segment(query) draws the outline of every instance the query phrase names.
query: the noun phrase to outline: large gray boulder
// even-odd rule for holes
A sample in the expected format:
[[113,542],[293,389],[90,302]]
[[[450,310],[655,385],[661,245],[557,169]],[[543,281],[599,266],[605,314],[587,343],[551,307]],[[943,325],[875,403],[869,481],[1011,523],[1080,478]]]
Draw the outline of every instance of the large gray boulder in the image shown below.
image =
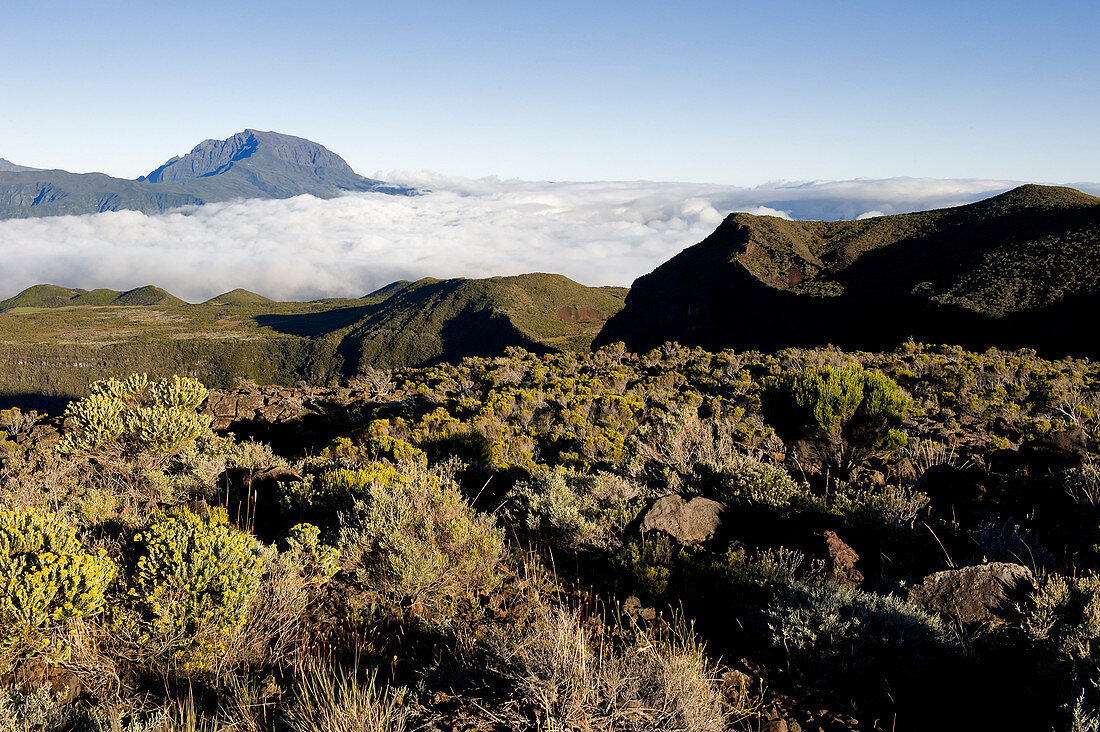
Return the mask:
[[1003,622],[1003,614],[1021,594],[1029,591],[1033,584],[1032,572],[1026,567],[1014,563],[997,562],[938,572],[928,576],[911,588],[908,597],[910,602],[925,610],[936,612],[956,618],[964,624],[995,624]]
[[686,500],[681,496],[673,494],[658,499],[644,514],[641,523],[642,532],[659,531],[665,533],[683,545],[691,545],[703,543],[713,538],[721,524],[722,504],[706,498],[696,497]]

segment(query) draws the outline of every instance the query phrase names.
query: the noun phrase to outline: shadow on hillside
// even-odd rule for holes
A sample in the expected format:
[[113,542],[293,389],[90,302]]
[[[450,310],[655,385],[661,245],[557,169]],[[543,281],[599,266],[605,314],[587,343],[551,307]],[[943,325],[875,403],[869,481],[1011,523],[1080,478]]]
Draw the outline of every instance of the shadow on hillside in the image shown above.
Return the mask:
[[254,320],[259,326],[268,327],[285,334],[306,337],[317,337],[352,325],[368,315],[377,305],[350,307],[315,313],[295,314],[275,314],[255,316]]
[[16,407],[23,411],[35,411],[53,416],[60,416],[72,399],[71,397],[30,393],[22,394],[6,394],[0,395],[0,409],[8,409]]
[[453,362],[465,357],[494,357],[502,355],[507,347],[518,347],[535,354],[547,353],[554,350],[529,338],[516,328],[506,315],[489,311],[470,308],[459,315],[444,322],[440,329],[440,338],[443,348],[441,355],[429,361],[428,365],[443,362]]

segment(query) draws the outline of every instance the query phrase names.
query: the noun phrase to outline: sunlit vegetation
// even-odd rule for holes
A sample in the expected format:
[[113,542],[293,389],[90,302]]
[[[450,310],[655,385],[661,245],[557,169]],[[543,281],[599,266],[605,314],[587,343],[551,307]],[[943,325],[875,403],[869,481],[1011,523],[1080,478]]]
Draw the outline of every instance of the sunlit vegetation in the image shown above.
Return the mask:
[[[1100,367],[1086,360],[1044,360],[1032,352],[975,352],[911,343],[883,353],[788,349],[769,354],[703,351],[671,345],[636,355],[615,344],[591,353],[523,351],[389,372],[366,370],[327,408],[333,430],[301,430],[282,451],[213,431],[201,407],[208,389],[195,379],[128,376],[98,382],[57,421],[11,409],[0,415],[0,728],[24,730],[358,730],[443,729],[758,730],[778,719],[836,729],[950,728],[961,720],[1065,730],[1097,713],[1100,676],[1100,479],[1094,466],[1100,428]],[[934,572],[990,562],[1021,564],[1035,577],[989,619],[973,623],[946,606],[910,602],[910,589]],[[719,521],[698,536],[690,518],[653,517],[655,501],[672,496]]]

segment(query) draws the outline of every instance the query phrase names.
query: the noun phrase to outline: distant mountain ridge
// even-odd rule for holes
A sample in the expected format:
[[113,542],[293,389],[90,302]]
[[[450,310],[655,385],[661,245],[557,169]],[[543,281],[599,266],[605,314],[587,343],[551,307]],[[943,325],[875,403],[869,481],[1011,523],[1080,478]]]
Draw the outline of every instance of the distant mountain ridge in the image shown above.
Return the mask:
[[115,178],[99,173],[75,174],[59,170],[42,170],[15,165],[0,158],[0,219],[94,213],[119,210],[132,210],[155,213],[182,206],[238,199],[272,199],[307,194],[325,198],[351,191],[374,191],[404,196],[413,190],[357,175],[341,157],[316,142],[284,134],[247,129],[224,140],[205,140],[185,156],[172,158],[148,174],[135,180]]
[[624,309],[608,322],[596,343],[623,341],[632,349],[648,349],[668,340],[711,348],[764,349],[831,344],[849,348],[885,348],[911,337],[924,342],[955,343],[970,347],[1035,347],[1057,354],[1100,355],[1100,342],[1090,334],[1100,303],[1100,198],[1066,187],[1026,185],[977,203],[945,209],[851,221],[794,221],[740,213],[729,216],[709,238],[685,250],[633,284]]
[[0,158],[0,172],[13,172],[32,171],[37,169],[29,167],[15,164],[3,158]]

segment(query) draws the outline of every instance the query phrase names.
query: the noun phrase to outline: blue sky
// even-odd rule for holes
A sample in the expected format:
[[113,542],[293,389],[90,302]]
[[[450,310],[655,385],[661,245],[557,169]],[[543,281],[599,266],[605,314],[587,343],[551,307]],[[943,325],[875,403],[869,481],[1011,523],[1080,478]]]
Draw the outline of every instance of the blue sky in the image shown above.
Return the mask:
[[905,176],[959,177],[1068,182],[1100,180],[1100,4],[1089,2],[789,2],[452,2],[95,2],[58,0],[49,3],[7,2],[0,6],[0,157],[28,165],[136,177],[202,140],[252,127],[308,136],[342,155],[360,172],[429,169],[450,175],[562,180],[673,180],[751,185],[770,181]]

